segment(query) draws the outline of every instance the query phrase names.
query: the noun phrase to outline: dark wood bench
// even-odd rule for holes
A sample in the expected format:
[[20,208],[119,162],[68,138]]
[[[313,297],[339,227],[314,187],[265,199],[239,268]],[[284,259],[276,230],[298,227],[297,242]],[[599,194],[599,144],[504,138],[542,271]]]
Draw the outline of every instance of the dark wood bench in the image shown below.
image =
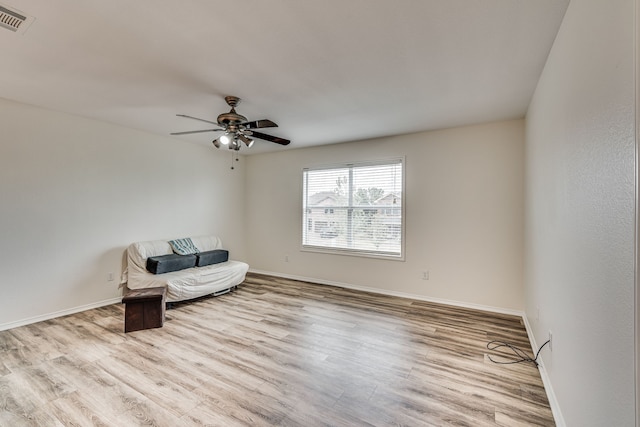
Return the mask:
[[125,325],[124,329],[125,333],[139,330],[162,327],[165,319],[165,303],[166,287],[154,287],[141,289],[131,290],[124,296],[122,301],[125,305]]

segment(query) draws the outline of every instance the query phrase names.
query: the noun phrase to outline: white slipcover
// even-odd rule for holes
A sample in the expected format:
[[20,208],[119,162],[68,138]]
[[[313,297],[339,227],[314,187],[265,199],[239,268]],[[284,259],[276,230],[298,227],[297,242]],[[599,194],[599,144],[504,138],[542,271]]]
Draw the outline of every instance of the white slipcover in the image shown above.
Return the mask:
[[[186,300],[206,295],[236,286],[243,282],[249,266],[243,262],[230,260],[226,262],[202,267],[196,267],[178,271],[161,274],[153,274],[146,270],[147,257],[164,255],[173,253],[172,249],[168,242],[164,240],[151,241],[134,243],[129,246],[127,252],[128,265],[127,270],[127,288],[132,289],[137,289],[153,287],[166,287],[166,301],[171,302]],[[222,243],[217,236],[200,236],[191,238],[196,247],[202,252],[217,249],[222,249]]]

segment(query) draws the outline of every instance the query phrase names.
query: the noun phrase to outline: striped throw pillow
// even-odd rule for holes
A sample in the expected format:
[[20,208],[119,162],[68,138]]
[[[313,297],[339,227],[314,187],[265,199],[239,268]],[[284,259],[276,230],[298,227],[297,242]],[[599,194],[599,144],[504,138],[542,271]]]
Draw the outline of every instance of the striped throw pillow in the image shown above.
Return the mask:
[[179,239],[172,240],[168,242],[172,248],[174,253],[181,255],[185,255],[194,254],[198,253],[199,251],[196,247],[193,242],[190,238],[185,238]]

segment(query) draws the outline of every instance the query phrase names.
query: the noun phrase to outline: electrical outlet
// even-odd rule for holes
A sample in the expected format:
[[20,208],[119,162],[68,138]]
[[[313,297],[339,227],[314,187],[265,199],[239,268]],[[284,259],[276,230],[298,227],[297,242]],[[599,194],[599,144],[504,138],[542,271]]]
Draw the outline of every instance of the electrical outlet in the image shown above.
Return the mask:
[[114,279],[114,274],[113,272],[109,272],[107,275],[107,281],[113,281]]
[[422,278],[422,280],[429,280],[429,271],[423,271]]
[[552,331],[549,330],[548,335],[549,345],[548,343],[549,349],[551,352],[552,350],[552,346],[553,342],[552,337]]
[[285,262],[289,262],[289,256],[287,255],[285,255],[284,260]]

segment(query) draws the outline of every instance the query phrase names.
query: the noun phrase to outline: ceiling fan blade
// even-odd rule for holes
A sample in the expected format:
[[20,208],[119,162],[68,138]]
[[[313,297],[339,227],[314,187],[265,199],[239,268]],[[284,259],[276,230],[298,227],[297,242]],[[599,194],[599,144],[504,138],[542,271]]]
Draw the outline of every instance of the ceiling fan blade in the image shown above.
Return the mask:
[[212,121],[207,120],[198,118],[192,116],[181,114],[176,114],[177,116],[182,117],[188,118],[204,122],[216,125],[219,125],[219,123]]
[[276,143],[282,145],[286,145],[290,144],[290,140],[284,139],[279,137],[273,136],[259,132],[253,131],[252,134],[253,137],[257,138]]
[[242,123],[243,126],[248,129],[254,129],[263,128],[278,127],[278,125],[274,122],[270,120],[266,119],[261,119],[263,120],[259,120],[248,122]]
[[200,130],[190,131],[178,132],[170,133],[170,135],[184,135],[189,134],[200,133],[216,131],[224,131],[224,129],[208,129],[204,130]]

